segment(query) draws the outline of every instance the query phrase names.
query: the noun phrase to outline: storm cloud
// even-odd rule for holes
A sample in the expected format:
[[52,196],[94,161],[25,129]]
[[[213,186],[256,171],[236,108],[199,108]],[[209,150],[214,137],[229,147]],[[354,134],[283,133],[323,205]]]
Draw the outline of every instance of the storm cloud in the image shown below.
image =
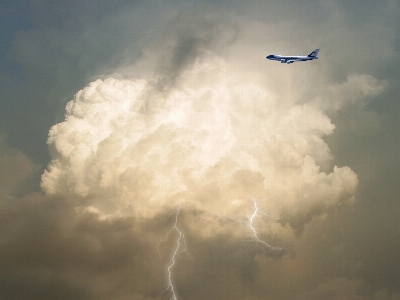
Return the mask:
[[[263,2],[255,0],[247,5],[236,2],[149,2],[135,1],[50,3],[43,1],[1,4],[1,9],[16,18],[4,18],[9,34],[3,36],[1,84],[4,95],[1,105],[0,186],[0,296],[7,299],[172,299],[167,269],[175,249],[179,249],[171,275],[177,297],[183,299],[399,299],[397,283],[400,277],[397,259],[398,191],[398,89],[395,84],[398,74],[397,1],[384,1],[379,7],[368,0],[362,10],[338,0],[318,3]],[[317,47],[321,48],[319,60],[289,65],[266,61],[266,54],[306,54]],[[185,251],[177,247],[178,230],[185,236]]]

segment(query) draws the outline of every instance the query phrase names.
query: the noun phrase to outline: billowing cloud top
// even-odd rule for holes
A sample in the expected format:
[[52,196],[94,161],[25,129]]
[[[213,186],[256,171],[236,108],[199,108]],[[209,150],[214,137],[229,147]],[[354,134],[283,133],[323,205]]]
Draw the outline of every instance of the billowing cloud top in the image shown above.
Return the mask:
[[320,166],[329,166],[331,155],[323,137],[332,133],[334,126],[326,115],[314,106],[306,104],[281,105],[273,93],[255,84],[234,84],[238,78],[226,75],[224,60],[209,54],[206,59],[196,61],[180,75],[182,79],[167,91],[158,89],[156,79],[119,80],[112,78],[97,80],[76,94],[75,98],[67,104],[65,121],[52,127],[48,139],[52,161],[42,177],[42,187],[45,193],[90,199],[90,205],[105,214],[129,214],[146,218],[151,218],[182,203],[208,214],[229,215],[242,211],[250,213],[252,208],[251,196],[258,199],[260,207],[279,218],[279,222],[283,225],[287,223],[300,232],[306,222],[334,207],[353,202],[358,181],[355,173],[348,167],[334,167],[329,174],[320,170]]

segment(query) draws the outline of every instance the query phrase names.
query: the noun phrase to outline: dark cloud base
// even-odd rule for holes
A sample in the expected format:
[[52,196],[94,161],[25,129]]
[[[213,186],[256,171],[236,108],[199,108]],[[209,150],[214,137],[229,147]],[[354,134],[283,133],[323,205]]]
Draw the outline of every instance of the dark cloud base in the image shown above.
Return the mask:
[[[168,240],[160,244],[171,225],[168,214],[139,225],[135,218],[116,218],[108,220],[100,220],[98,214],[87,212],[78,212],[72,200],[36,194],[13,200],[17,203],[2,206],[0,215],[1,257],[0,298],[5,299],[130,299],[163,299],[169,294],[166,290],[166,266],[176,237],[172,234]],[[181,217],[190,255],[179,258],[174,272],[177,289],[183,298],[199,299],[219,297],[236,297],[241,285],[246,284],[254,285],[257,280],[257,263],[254,259],[256,255],[269,256],[268,251],[254,242],[236,242],[222,235],[210,241],[194,238],[196,235],[185,227],[184,223],[193,214],[182,212]],[[234,286],[228,289],[225,282],[231,282]]]
[[[166,268],[177,236],[173,233],[164,241],[174,221],[170,214],[163,214],[149,221],[142,222],[132,217],[103,219],[96,213],[77,209],[76,200],[32,194],[2,205],[0,215],[0,251],[1,259],[0,298],[5,299],[168,299]],[[253,299],[336,299],[350,296],[356,299],[398,299],[396,294],[391,295],[385,288],[379,291],[368,288],[365,281],[356,278],[363,273],[352,268],[352,258],[349,254],[354,252],[335,246],[341,239],[336,231],[328,229],[331,224],[338,221],[336,217],[329,217],[324,228],[308,231],[293,245],[295,249],[287,248],[284,252],[278,251],[275,255],[263,245],[252,240],[234,240],[230,235],[222,234],[206,240],[198,237],[187,225],[201,222],[202,216],[191,210],[183,210],[179,216],[179,226],[185,234],[189,255],[180,254],[173,272],[174,283],[180,297],[184,299],[242,299],[246,297]],[[325,280],[314,290],[314,286],[308,282],[312,277],[314,282]],[[343,255],[350,259],[349,265],[342,265]],[[338,263],[333,269],[329,261]],[[376,295],[387,296],[387,298],[376,298]],[[328,233],[332,238],[320,236]],[[347,273],[349,277],[337,277]],[[363,271],[371,267],[367,264]],[[333,275],[336,279],[329,279]]]
[[[18,204],[3,206],[1,212],[1,250],[2,264],[0,293],[2,299],[117,299],[119,294],[128,300],[134,293],[145,295],[157,292],[157,276],[160,281],[159,258],[156,250],[144,241],[143,234],[134,228],[135,221],[130,218],[101,221],[96,215],[89,213],[77,213],[71,201],[63,198],[52,198],[39,195],[31,195],[17,200]],[[148,274],[152,269],[156,274]],[[149,279],[155,276],[154,281]]]

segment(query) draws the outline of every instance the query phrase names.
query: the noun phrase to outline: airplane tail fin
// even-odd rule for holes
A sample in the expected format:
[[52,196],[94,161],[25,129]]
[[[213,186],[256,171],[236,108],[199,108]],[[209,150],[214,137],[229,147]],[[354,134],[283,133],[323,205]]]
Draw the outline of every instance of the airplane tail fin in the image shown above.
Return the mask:
[[318,55],[318,53],[320,49],[316,49],[307,56],[309,57],[317,57]]

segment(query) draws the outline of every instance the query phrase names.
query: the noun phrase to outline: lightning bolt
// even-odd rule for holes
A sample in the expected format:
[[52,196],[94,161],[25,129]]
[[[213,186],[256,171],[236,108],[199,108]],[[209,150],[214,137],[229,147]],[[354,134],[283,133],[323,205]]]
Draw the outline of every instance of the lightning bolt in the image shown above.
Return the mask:
[[248,219],[247,221],[241,221],[236,219],[232,217],[228,217],[231,219],[237,222],[243,223],[244,224],[249,227],[255,240],[260,243],[264,245],[268,248],[274,250],[284,250],[284,248],[283,248],[272,246],[264,240],[259,237],[256,229],[253,224],[253,223],[255,219],[258,215],[263,215],[271,219],[275,219],[259,209],[257,205],[257,201],[253,198],[252,199],[254,203],[254,209],[252,214]]
[[178,218],[180,211],[180,206],[179,204],[175,212],[175,219],[173,227],[167,232],[166,238],[160,241],[159,244],[168,240],[170,235],[173,231],[177,232],[177,238],[175,242],[175,248],[170,259],[170,261],[167,267],[167,271],[168,275],[167,277],[168,283],[167,289],[164,291],[170,291],[172,297],[169,299],[174,300],[178,300],[176,289],[173,283],[173,274],[172,270],[176,263],[176,261],[180,254],[185,252],[188,256],[189,255],[186,244],[185,236],[178,226]]
[[274,247],[269,244],[265,241],[259,238],[259,237],[256,230],[253,225],[253,221],[256,216],[260,213],[269,217],[268,215],[258,209],[257,203],[255,199],[253,198],[252,198],[254,202],[254,209],[253,213],[249,219],[249,221],[244,224],[247,224],[252,231],[253,233],[254,238],[259,242],[272,249],[276,249],[276,247]]
[[[180,205],[178,205],[176,210],[169,215],[167,219],[174,215],[174,223],[167,233],[164,239],[160,240],[157,247],[158,248],[160,244],[168,241],[172,233],[176,232],[177,237],[174,243],[174,249],[168,263],[167,268],[167,287],[164,292],[169,291],[171,296],[169,300],[179,300],[177,293],[176,288],[173,282],[173,270],[181,253],[186,253],[190,257],[187,250],[187,246],[184,233],[178,226],[178,219],[180,212]],[[263,244],[266,247],[272,250],[284,250],[284,248],[276,247],[272,246],[264,240],[259,237],[257,230],[253,224],[256,218],[263,215],[271,219],[277,219],[270,216],[258,208],[257,202],[253,197],[254,207],[252,214],[248,217],[246,221],[242,221],[229,216],[227,217],[233,220],[242,223],[249,227],[256,242]]]

